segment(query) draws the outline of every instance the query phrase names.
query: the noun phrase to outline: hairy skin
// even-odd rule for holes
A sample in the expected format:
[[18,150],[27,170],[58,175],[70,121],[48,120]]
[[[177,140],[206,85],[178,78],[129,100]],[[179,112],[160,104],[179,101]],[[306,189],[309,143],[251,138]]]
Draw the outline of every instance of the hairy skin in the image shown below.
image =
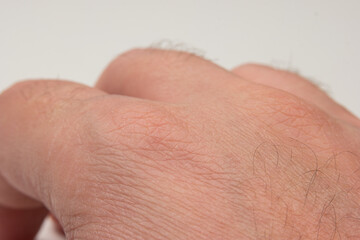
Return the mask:
[[[45,210],[38,207],[43,205],[57,218],[68,239],[81,239],[187,240],[290,239],[360,239],[360,163],[359,159],[360,133],[360,121],[307,81],[296,75],[257,65],[246,65],[229,72],[205,60],[187,53],[151,49],[130,51],[114,60],[101,77],[95,89],[64,81],[34,81],[19,83],[0,95],[0,108],[4,113],[0,119],[0,175],[0,238],[5,240],[20,239],[35,234]],[[16,209],[17,213],[12,224],[5,228],[5,221]],[[35,222],[28,219],[28,211],[39,211]],[[24,231],[15,231],[14,221],[19,223]],[[286,88],[295,81],[301,87],[294,89]]]

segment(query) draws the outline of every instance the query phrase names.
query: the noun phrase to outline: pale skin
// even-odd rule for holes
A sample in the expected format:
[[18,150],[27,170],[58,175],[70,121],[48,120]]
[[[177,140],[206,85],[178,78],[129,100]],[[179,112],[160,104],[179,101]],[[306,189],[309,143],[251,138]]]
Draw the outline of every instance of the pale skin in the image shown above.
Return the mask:
[[360,239],[360,120],[338,104],[312,83],[296,74],[254,64],[243,65],[229,71],[199,57],[187,53],[152,49],[141,49],[128,52],[115,59],[104,72],[94,88],[67,81],[51,80],[32,80],[19,83],[0,94],[0,240],[20,240],[33,238],[46,215],[50,212],[59,222],[65,233],[66,239],[88,240],[92,239],[177,240],[298,239]]

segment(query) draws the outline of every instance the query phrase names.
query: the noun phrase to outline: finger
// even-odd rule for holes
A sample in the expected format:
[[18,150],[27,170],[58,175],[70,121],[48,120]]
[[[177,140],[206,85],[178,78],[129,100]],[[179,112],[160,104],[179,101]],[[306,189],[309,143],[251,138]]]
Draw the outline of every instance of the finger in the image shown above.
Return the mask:
[[12,209],[8,208],[0,207],[0,239],[5,240],[16,240],[33,239],[38,231],[43,221],[47,214],[47,210],[43,207],[31,209]]
[[237,83],[241,81],[233,74],[204,59],[188,53],[183,52],[154,49],[146,49],[142,50],[133,50],[122,55],[117,58],[109,65],[100,78],[96,86],[106,92],[125,95],[154,100],[169,102],[189,102],[207,95],[215,94],[221,88],[222,92],[226,92],[226,85],[230,85],[230,82],[236,78]]
[[289,72],[272,68],[267,66],[255,64],[246,64],[233,69],[234,73],[243,78],[251,81],[289,92],[317,106],[336,118],[341,119],[357,126],[360,126],[360,120],[342,106],[331,99],[328,95],[312,82],[294,73]]
[[0,239],[6,240],[21,239],[31,239],[38,229],[47,212],[41,203],[56,214],[59,206],[55,204],[61,202],[61,198],[69,187],[66,183],[72,168],[77,163],[72,155],[75,151],[74,142],[76,131],[71,131],[79,118],[80,114],[86,111],[86,102],[96,97],[106,95],[101,91],[73,83],[61,81],[28,81],[16,85],[0,95],[0,191]]
[[7,183],[4,178],[0,174],[0,239],[33,239],[46,215],[48,211],[40,203],[32,199],[21,194]]

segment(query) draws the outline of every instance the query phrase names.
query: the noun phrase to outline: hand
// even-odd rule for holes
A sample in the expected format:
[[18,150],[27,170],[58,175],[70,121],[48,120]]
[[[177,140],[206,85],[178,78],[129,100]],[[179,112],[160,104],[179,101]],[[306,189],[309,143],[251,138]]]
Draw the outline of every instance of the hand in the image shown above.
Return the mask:
[[95,88],[64,81],[37,80],[20,82],[0,95],[0,206],[0,238],[4,240],[33,238],[48,210],[58,219],[68,239],[86,240],[91,239],[166,239],[227,240],[250,239],[360,239],[360,174],[359,169],[360,121],[332,100],[310,82],[294,74],[258,65],[244,65],[230,72],[212,63],[187,53],[151,49],[131,51],[120,56],[106,69]]

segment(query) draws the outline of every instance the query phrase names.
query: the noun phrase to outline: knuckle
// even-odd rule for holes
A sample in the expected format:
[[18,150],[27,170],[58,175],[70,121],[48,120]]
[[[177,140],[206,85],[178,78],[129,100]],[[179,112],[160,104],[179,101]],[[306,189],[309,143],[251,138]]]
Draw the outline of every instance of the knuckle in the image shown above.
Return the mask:
[[25,80],[17,83],[8,89],[5,93],[12,93],[18,97],[22,97],[26,102],[47,103],[51,103],[59,101],[65,101],[75,99],[86,99],[87,97],[99,94],[99,92],[95,90],[92,90],[87,86],[72,82],[60,80]]
[[312,125],[322,125],[326,123],[327,117],[324,112],[312,106],[298,98],[292,97],[287,97],[279,96],[278,99],[271,103],[271,111],[274,111],[275,115],[274,116],[275,118],[279,117],[280,120],[289,120],[290,126],[291,124],[302,126],[307,122]]
[[134,49],[122,54],[116,58],[110,66],[118,66],[125,61],[137,64],[153,64],[155,68],[158,68],[157,64],[161,63],[161,66],[166,66],[170,67],[172,66],[177,67],[183,63],[182,62],[203,60],[203,58],[194,53],[190,51],[186,51],[174,49],[166,49],[150,48],[145,49]]
[[339,127],[336,121],[323,111],[299,98],[285,92],[278,91],[272,90],[264,90],[261,95],[261,103],[258,103],[255,111],[267,125],[273,129],[279,130],[283,133],[287,134],[294,138],[311,139],[319,139],[326,140],[331,134],[329,133],[334,133]]
[[84,85],[67,81],[59,80],[28,80],[19,82],[14,85],[4,93],[4,97],[11,98],[9,102],[21,102],[29,109],[34,109],[38,114],[39,119],[43,119],[47,121],[50,121],[64,117],[64,114],[68,120],[68,118],[75,119],[81,118],[82,115],[91,108],[92,104],[91,99],[104,93],[95,89],[92,89]]
[[108,128],[105,135],[110,136],[110,139],[121,142],[125,141],[130,143],[133,147],[143,151],[155,151],[168,150],[186,139],[188,131],[188,126],[184,118],[180,118],[177,113],[165,107],[138,105],[135,107],[128,107],[117,112],[114,112],[109,115],[107,120],[109,120]]
[[194,130],[188,118],[186,111],[181,107],[168,106],[161,104],[152,104],[141,102],[115,102],[109,97],[105,102],[101,101],[93,107],[93,111],[87,111],[81,119],[82,133],[82,144],[85,149],[91,156],[93,162],[101,162],[105,165],[114,164],[143,164],[145,160],[152,165],[169,160],[175,160],[186,155],[190,158],[191,148],[194,148]]
[[20,103],[28,109],[34,109],[38,114],[40,119],[55,119],[66,113],[76,116],[80,112],[87,107],[87,99],[100,94],[98,90],[90,90],[90,88],[83,85],[66,81],[56,80],[27,80],[16,83],[2,94],[0,96],[4,103],[7,102],[19,105]]
[[[85,166],[91,172],[101,172],[100,174],[105,176],[110,167],[119,171],[114,175],[128,175],[129,171],[138,173],[142,176],[149,176],[142,171],[158,172],[166,172],[173,173],[180,169],[191,174],[203,168],[207,163],[204,159],[210,154],[199,140],[198,130],[183,108],[179,109],[173,106],[170,108],[164,106],[143,104],[136,103],[112,112],[103,108],[92,116],[86,118],[89,124],[85,129],[84,146],[91,157],[90,157]],[[109,104],[109,105],[110,109],[119,109]],[[135,177],[136,173],[131,175]]]
[[25,80],[14,84],[9,90],[9,91],[13,93],[17,96],[21,97],[27,102],[45,102],[50,101],[54,99],[54,93],[53,95],[54,90],[58,89],[62,86],[63,82],[62,81],[54,80]]
[[27,101],[31,100],[36,95],[36,91],[35,91],[39,83],[39,81],[37,80],[24,80],[14,84],[3,93],[2,96],[11,97],[20,97]]
[[[297,72],[291,69],[289,70],[284,70],[276,68],[272,66],[265,65],[253,63],[249,63],[240,66],[234,69],[234,72],[245,78],[251,79],[255,82],[259,82],[266,85],[273,86],[273,83],[285,81],[290,83],[292,82],[303,85],[303,84],[308,85],[312,87],[317,87],[309,81],[300,76]],[[280,85],[277,85],[277,88],[284,89],[284,86]]]
[[264,65],[253,63],[247,63],[242,65],[241,65],[235,68],[235,71],[240,73],[247,72],[258,72],[264,70],[268,70],[272,69],[271,67]]

